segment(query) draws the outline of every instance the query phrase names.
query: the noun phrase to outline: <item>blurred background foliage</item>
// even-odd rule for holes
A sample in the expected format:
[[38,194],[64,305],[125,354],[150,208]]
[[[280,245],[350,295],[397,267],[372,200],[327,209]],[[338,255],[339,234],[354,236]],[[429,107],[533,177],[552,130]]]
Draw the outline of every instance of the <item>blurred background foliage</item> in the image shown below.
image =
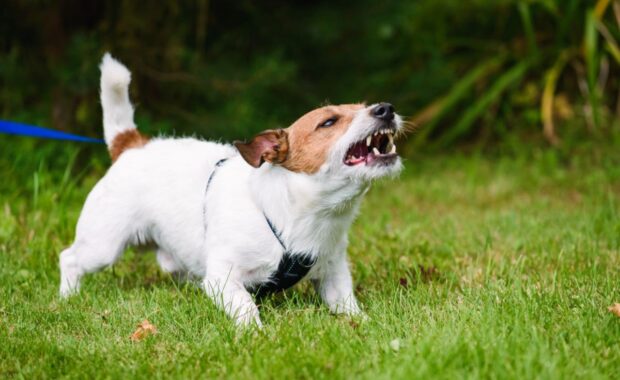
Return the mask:
[[335,103],[389,101],[417,127],[407,142],[407,149],[447,148],[460,143],[489,148],[499,143],[557,145],[605,140],[614,134],[620,112],[620,0],[526,0],[310,1],[212,1],[208,0],[145,2],[114,0],[4,0],[0,17],[0,117],[99,137],[101,120],[98,98],[98,64],[104,52],[109,51],[133,71],[132,97],[137,106],[137,121],[149,133],[195,134],[209,138],[240,139],[260,130],[288,125],[304,112],[328,102]]

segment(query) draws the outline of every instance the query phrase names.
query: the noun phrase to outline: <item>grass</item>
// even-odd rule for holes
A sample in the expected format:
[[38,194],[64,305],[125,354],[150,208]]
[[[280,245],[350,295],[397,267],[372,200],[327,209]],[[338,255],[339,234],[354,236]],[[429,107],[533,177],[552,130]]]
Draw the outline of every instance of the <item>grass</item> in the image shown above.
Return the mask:
[[[61,249],[70,243],[82,201],[108,164],[103,149],[80,150],[74,145],[2,137],[0,144],[0,310],[0,377],[5,378],[373,378],[615,378],[620,371],[620,319],[608,312],[606,307],[620,300],[620,160],[616,149],[605,151],[592,148],[571,156],[554,150],[530,150],[528,154],[506,156],[457,153],[411,158],[400,180],[382,182],[373,187],[350,234],[350,257],[359,297],[371,320],[362,323],[330,315],[306,284],[262,305],[263,331],[240,333],[193,285],[179,285],[158,271],[153,255],[130,252],[116,266],[86,278],[81,294],[63,303],[57,296],[58,279],[57,258]],[[138,343],[129,339],[137,324],[146,318],[158,328],[158,333]]]

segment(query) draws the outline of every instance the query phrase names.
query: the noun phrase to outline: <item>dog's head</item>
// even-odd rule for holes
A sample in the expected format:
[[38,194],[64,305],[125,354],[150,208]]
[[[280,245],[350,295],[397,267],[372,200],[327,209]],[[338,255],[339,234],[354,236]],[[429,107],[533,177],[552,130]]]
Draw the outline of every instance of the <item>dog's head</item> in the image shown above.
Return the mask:
[[257,135],[249,142],[235,142],[235,145],[246,162],[256,168],[266,162],[283,167],[291,171],[312,174],[319,172],[362,179],[371,179],[397,173],[401,167],[400,159],[396,152],[394,137],[402,128],[402,118],[394,112],[394,107],[388,103],[380,103],[367,106],[363,104],[331,105],[316,109],[304,115],[286,129],[268,130]]

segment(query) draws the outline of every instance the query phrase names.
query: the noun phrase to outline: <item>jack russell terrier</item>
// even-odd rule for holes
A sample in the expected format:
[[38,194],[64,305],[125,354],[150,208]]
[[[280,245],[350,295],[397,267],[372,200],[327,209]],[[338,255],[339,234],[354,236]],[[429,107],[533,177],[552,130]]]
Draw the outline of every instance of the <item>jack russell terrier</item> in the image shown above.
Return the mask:
[[123,64],[106,54],[101,62],[101,96],[105,140],[114,163],[88,195],[77,224],[75,242],[60,254],[60,295],[66,297],[78,291],[82,276],[116,263],[127,246],[151,242],[157,245],[157,260],[163,271],[199,277],[206,294],[239,325],[261,324],[258,309],[252,298],[288,289],[304,277],[310,278],[331,312],[352,315],[361,314],[353,289],[346,253],[348,242],[347,233],[358,211],[360,203],[373,179],[396,175],[403,168],[393,138],[402,128],[402,120],[389,103],[333,105],[317,108],[301,117],[288,128],[261,132],[249,142],[236,142],[232,145],[203,141],[191,138],[147,138],[139,133],[133,121],[134,110],[128,95],[131,74]]

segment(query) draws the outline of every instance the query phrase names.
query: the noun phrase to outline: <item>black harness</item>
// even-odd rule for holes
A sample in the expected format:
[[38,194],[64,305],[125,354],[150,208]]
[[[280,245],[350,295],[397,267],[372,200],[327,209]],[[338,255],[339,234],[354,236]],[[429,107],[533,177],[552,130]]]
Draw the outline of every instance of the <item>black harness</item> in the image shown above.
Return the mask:
[[[282,234],[263,211],[263,215],[267,224],[284,251],[283,255],[276,270],[272,273],[267,281],[248,289],[252,293],[258,298],[262,297],[285,290],[293,286],[303,279],[316,262],[316,257],[309,252],[294,252],[287,248],[282,239]],[[223,158],[217,162],[207,182],[205,190],[205,206],[203,210],[203,215],[205,219],[204,227],[206,236],[206,195],[211,183],[218,168],[224,164],[227,158]]]

